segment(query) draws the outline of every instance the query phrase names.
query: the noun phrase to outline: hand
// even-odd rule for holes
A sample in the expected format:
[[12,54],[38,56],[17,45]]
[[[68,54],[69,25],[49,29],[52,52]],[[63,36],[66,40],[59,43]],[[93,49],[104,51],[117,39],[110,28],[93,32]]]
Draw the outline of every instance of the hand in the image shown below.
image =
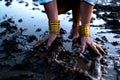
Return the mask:
[[35,45],[34,47],[37,47],[46,41],[47,41],[47,47],[48,49],[56,38],[57,36],[58,35],[51,33],[49,34],[44,37],[43,38],[43,39],[38,41]]
[[82,37],[81,40],[81,46],[82,54],[85,50],[87,44],[88,45],[101,57],[102,57],[102,55],[100,52],[104,53],[102,54],[107,54],[106,53],[101,47],[101,46],[96,43],[92,41],[91,37]]

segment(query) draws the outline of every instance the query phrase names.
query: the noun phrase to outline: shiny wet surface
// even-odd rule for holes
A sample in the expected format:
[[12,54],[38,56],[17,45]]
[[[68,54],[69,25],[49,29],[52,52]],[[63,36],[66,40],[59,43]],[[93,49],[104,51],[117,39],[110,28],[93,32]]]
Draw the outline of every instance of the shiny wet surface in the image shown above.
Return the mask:
[[[4,1],[0,1],[0,12],[1,10],[0,17],[0,46],[0,66],[1,64],[0,75],[1,75],[5,78],[6,77],[20,80],[24,78],[31,79],[32,79],[36,78],[36,80],[40,80],[38,78],[43,78],[43,74],[47,68],[49,73],[52,69],[56,71],[55,72],[48,74],[45,73],[45,75],[49,75],[53,77],[57,77],[53,75],[57,72],[59,76],[60,75],[59,73],[60,69],[64,75],[65,80],[67,80],[70,78],[74,79],[72,80],[77,80],[76,78],[80,79],[79,78],[79,73],[75,72],[75,74],[68,70],[63,70],[67,68],[65,68],[60,65],[60,67],[56,62],[50,63],[48,62],[48,58],[40,56],[32,56],[37,52],[32,51],[34,43],[35,44],[37,40],[37,39],[42,37],[46,32],[48,28],[47,17],[45,13],[44,14],[44,10],[43,6],[39,5],[39,4],[34,2],[32,5],[30,0],[29,4],[27,1],[21,1],[17,0],[19,1],[12,1],[11,5],[8,4],[11,4]],[[105,57],[106,60],[109,65],[106,69],[106,73],[102,75],[106,80],[110,80],[108,79],[111,78],[111,80],[117,80],[117,72],[119,72],[120,56],[120,40],[119,42],[120,36],[120,23],[118,23],[117,27],[113,25],[107,24],[106,23],[110,21],[105,21],[104,21],[102,17],[100,19],[96,18],[96,14],[93,14],[92,22],[91,27],[91,36],[94,41],[100,44],[106,49],[108,53]],[[71,11],[67,12],[69,13],[59,15],[59,19],[61,20],[61,26],[67,33],[63,35],[64,41],[64,46],[66,51],[72,51],[71,47],[72,43],[70,42],[72,42],[68,37],[71,28],[72,22],[70,21],[72,17],[71,15]],[[103,14],[105,15],[105,13],[101,11],[97,13]],[[106,17],[107,20],[111,19],[113,18],[110,18]],[[110,12],[109,11],[106,15],[107,16],[108,16]],[[75,78],[69,76],[75,75]],[[117,17],[118,22],[120,18],[120,17]],[[78,60],[78,64],[77,68],[79,65],[79,58]],[[49,64],[53,64],[55,66],[53,66]],[[116,3],[119,5],[120,3]],[[68,71],[68,72],[64,72],[64,71]],[[2,74],[5,73],[6,71],[6,74]],[[46,80],[49,79],[48,77]],[[48,67],[49,65],[50,69]],[[62,78],[64,77],[59,77]]]

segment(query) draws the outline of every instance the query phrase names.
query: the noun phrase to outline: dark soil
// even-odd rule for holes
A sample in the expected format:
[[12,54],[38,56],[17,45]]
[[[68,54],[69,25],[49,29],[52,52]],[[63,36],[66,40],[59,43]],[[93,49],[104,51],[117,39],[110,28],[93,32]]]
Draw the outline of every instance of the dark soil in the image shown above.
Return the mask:
[[[91,25],[92,29],[93,27],[97,32],[94,34],[96,38],[94,38],[94,41],[102,45],[104,50],[107,52],[107,55],[104,55],[102,59],[99,59],[94,51],[88,46],[86,49],[85,53],[81,53],[79,45],[80,45],[80,38],[76,41],[75,42],[63,36],[69,35],[68,31],[61,28],[61,32],[60,34],[49,49],[46,48],[46,42],[42,43],[39,47],[34,47],[34,43],[36,43],[38,39],[38,37],[42,37],[47,34],[48,34],[48,31],[42,31],[42,28],[37,28],[35,32],[36,33],[43,33],[38,36],[34,34],[25,34],[26,31],[27,33],[27,29],[23,27],[19,27],[14,18],[14,14],[12,17],[9,17],[9,13],[4,13],[3,12],[4,16],[0,17],[0,80],[101,80],[120,80],[120,40],[119,42],[120,34],[120,5],[115,5],[119,0],[115,2],[113,0],[111,5],[107,5],[97,4],[93,13],[96,15],[98,20],[102,18],[105,22],[105,24],[95,25]],[[40,11],[41,10],[38,6],[40,5],[36,3],[36,0],[34,0],[34,4],[33,2],[34,7],[32,9],[33,11],[36,10]],[[5,0],[5,6],[9,8],[12,4],[13,0]],[[28,7],[30,4],[27,2],[20,0],[16,1],[20,4],[25,4],[25,7]],[[22,18],[18,18],[17,22],[22,24],[25,20]],[[72,13],[67,12],[63,14],[65,15],[69,15]],[[68,50],[69,44],[71,44],[72,49]],[[94,22],[94,18],[92,18],[91,22]],[[64,46],[64,44],[67,44],[68,46]],[[1,3],[3,1],[1,0],[0,0]],[[97,31],[99,29],[101,31]],[[30,17],[33,18],[35,17]],[[71,20],[73,19],[68,19]]]

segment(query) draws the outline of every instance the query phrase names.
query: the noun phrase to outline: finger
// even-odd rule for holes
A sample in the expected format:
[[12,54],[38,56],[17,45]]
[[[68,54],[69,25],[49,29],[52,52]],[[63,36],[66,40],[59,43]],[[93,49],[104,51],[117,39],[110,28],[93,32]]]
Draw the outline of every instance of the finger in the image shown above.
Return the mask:
[[92,42],[88,42],[88,44],[95,52],[96,53],[100,56],[102,56],[96,46],[94,42],[90,41]]
[[57,35],[53,34],[54,35],[49,35],[48,44],[47,42],[47,47],[50,47],[54,40],[56,39]]
[[42,39],[42,40],[44,43],[47,39],[48,41],[49,35],[45,35]]
[[102,56],[99,51],[95,45],[93,45],[92,48],[99,56],[99,57],[103,57]]
[[85,41],[81,41],[81,52],[84,53],[86,45],[86,42]]
[[43,43],[47,40],[48,40],[48,35],[46,35],[42,40],[38,40],[34,47],[37,47]]
[[39,46],[40,45],[42,41],[40,40],[38,41],[37,42],[34,46],[35,47]]
[[100,45],[99,45],[95,43],[94,43],[99,51],[100,51],[101,54],[107,54]]

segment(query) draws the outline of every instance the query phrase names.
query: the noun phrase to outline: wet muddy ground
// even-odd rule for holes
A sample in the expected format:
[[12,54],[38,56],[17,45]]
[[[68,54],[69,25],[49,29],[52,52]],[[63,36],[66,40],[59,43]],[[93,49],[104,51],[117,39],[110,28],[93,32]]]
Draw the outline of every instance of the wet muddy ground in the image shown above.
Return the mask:
[[35,0],[33,2],[29,0],[23,0],[25,1],[19,0],[14,1],[10,0],[0,0],[0,80],[101,80],[120,80],[120,13],[120,4],[119,0],[115,0],[111,2],[108,3],[104,2],[101,4],[97,4],[94,9],[92,18],[91,23],[91,36],[94,41],[99,44],[101,44],[107,53],[102,59],[96,58],[95,52],[88,46],[84,54],[83,55],[80,51],[79,45],[79,41],[74,43],[71,39],[67,38],[70,32],[72,21],[71,11],[68,12],[64,14],[59,15],[59,19],[61,20],[61,34],[54,42],[49,50],[46,49],[45,44],[47,43],[44,43],[40,46],[36,48],[33,47],[37,40],[42,38],[42,37],[48,33],[48,29],[47,31],[48,26],[46,14],[45,15],[43,6],[39,5]]

